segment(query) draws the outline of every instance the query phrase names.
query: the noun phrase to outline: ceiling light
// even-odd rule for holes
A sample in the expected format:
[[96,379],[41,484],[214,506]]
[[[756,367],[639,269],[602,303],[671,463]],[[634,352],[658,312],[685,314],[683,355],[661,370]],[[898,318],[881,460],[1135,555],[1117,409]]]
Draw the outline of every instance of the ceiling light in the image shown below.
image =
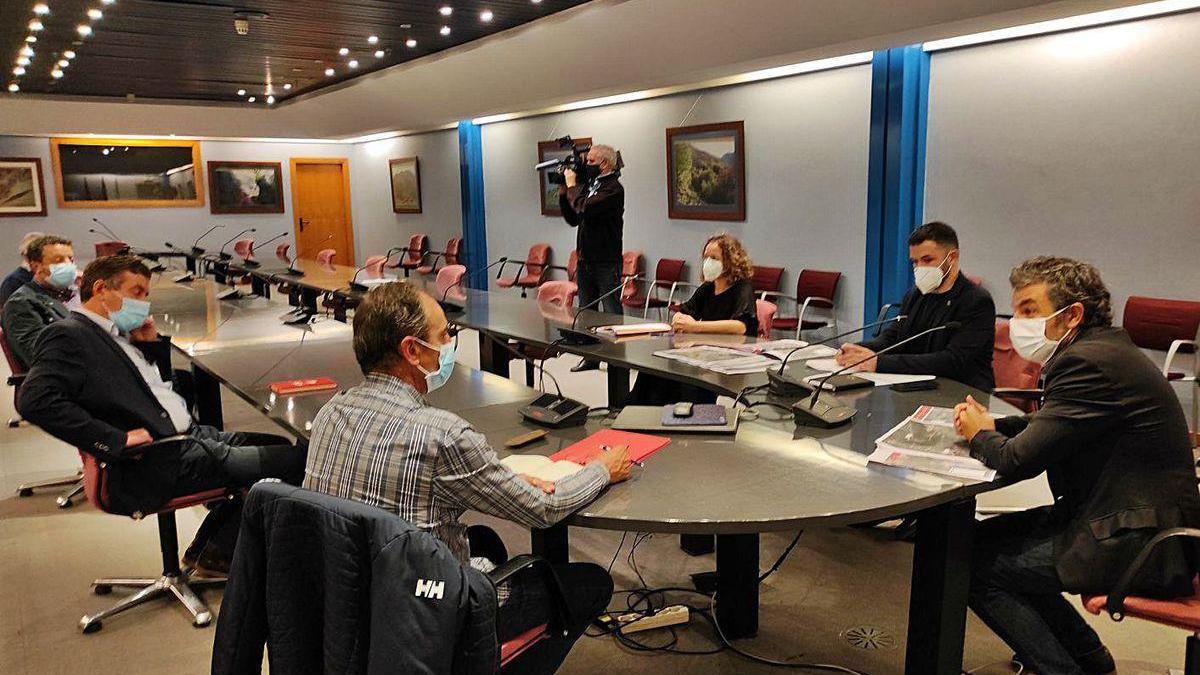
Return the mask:
[[480,20],[484,22],[491,22],[494,17],[492,10],[485,10],[480,13]]
[[410,29],[412,28],[412,24],[406,23],[402,23],[404,24],[400,24],[400,28],[406,30]]
[[65,68],[69,66],[70,65],[70,61],[66,59],[60,59],[57,64],[60,68]]
[[380,58],[384,57],[386,52],[383,50],[377,50],[373,53],[376,58]]
[[443,16],[449,16],[453,13],[453,8],[449,6],[443,6],[439,9],[439,13]]
[[12,70],[14,75],[19,76],[24,75],[26,71],[24,67],[18,66]]
[[267,104],[270,105],[275,103],[275,98],[273,95],[269,95],[266,100]]
[[532,4],[539,4],[543,1],[541,0],[531,0]]
[[90,19],[94,20],[98,20],[102,18],[103,14],[101,10],[94,8],[92,8],[87,11],[87,15]]
[[338,52],[340,56],[345,56],[349,54],[349,49],[346,47],[341,47]]
[[373,45],[377,43],[378,43],[379,39],[378,36],[374,35],[370,35],[367,39],[368,43]]
[[439,32],[440,32],[441,35],[446,36],[450,35],[452,29],[448,26],[442,26]]
[[34,19],[29,22],[28,26],[29,30],[34,31],[41,31],[44,27],[41,21],[37,19]]
[[18,92],[19,90],[19,86],[15,83],[10,83],[8,86],[8,91],[14,93]]
[[50,13],[50,8],[44,3],[37,3],[33,8],[33,12],[38,15],[45,15]]
[[285,83],[283,86],[284,90],[291,90],[293,86],[291,83]]
[[359,63],[356,59],[351,59],[347,64],[349,68],[354,69],[358,67]]
[[91,27],[87,25],[78,25],[76,31],[82,36],[86,37],[91,35],[93,31]]
[[17,59],[16,63],[20,66],[28,66],[31,62],[29,58],[24,56],[22,56]]
[[18,53],[24,56],[33,57],[35,54],[34,50],[28,46],[23,46]]
[[64,74],[62,70],[56,68],[51,71],[51,75],[56,79],[62,78]]
[[410,48],[415,48],[418,44],[416,40],[411,38],[407,40],[406,41],[406,46]]
[[237,95],[240,96],[245,96],[246,94],[246,90],[244,89],[238,89],[237,91]]
[[110,150],[109,148],[104,148],[102,151],[103,156],[104,155],[106,155],[110,154]]
[[[106,5],[110,5],[115,3],[117,1],[115,0],[102,0],[102,4]],[[174,135],[173,133],[172,136]]]
[[64,52],[63,51],[63,56],[68,59],[72,59],[75,58],[76,54],[74,51],[68,50]]
[[25,38],[25,42],[28,43],[36,43],[37,41],[37,37],[32,35],[30,35]]
[[332,68],[327,68],[323,73],[327,76],[332,76],[335,74],[335,70]]
[[248,102],[252,103],[256,101],[256,97],[252,96],[251,96],[247,99],[248,101]]

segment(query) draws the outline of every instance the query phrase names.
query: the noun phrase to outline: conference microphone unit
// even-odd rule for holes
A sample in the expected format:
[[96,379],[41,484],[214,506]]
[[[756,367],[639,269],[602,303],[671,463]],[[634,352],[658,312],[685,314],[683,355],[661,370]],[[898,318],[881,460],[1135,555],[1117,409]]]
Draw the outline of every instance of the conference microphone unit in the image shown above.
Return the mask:
[[217,229],[225,227],[225,224],[218,224],[211,227],[200,235],[194,242],[191,248],[191,252],[195,255],[198,256],[204,253],[205,249],[198,246],[199,242],[212,232]]
[[[357,278],[360,273],[366,269],[369,265],[365,264],[357,269],[348,285],[350,289],[360,292],[365,292],[369,290],[370,286],[358,282]],[[381,265],[381,269],[386,268],[388,262],[392,254],[399,251],[407,251],[408,247],[393,247],[387,251]]]
[[[301,270],[295,269],[295,263],[300,259],[299,250],[296,255],[289,264],[289,267],[281,273],[294,277],[300,277],[304,276],[304,272]],[[331,239],[335,236],[332,233],[323,239],[313,244],[313,246],[321,244]],[[306,252],[311,252],[312,245],[310,247]]]
[[448,286],[437,300],[444,312],[448,315],[462,313],[466,307],[450,301],[448,299],[451,290],[461,285],[473,274],[485,272],[496,266],[506,263],[509,259],[506,255],[480,269],[467,271],[454,283]]
[[807,395],[811,392],[812,388],[801,380],[790,377],[784,371],[791,357],[798,352],[813,346],[828,344],[842,338],[864,330],[905,319],[906,315],[900,315],[895,317],[867,324],[814,343],[793,349],[785,355],[780,366],[776,369],[767,371],[770,393],[780,396],[792,396]]
[[[261,266],[260,262],[250,257],[245,257],[242,262],[242,266],[253,269]],[[259,244],[260,246],[264,246],[281,238],[287,235],[288,231],[285,231]],[[252,256],[253,251],[251,251]]]
[[[792,407],[794,419],[797,426],[813,426],[823,428],[832,428],[849,422],[857,412],[857,408],[843,404],[834,395],[825,393],[825,388],[833,379],[870,360],[917,339],[942,330],[955,330],[961,327],[961,322],[952,321],[918,333],[881,350],[870,356],[830,373],[816,383],[810,398],[798,400]],[[838,390],[844,390],[861,386],[874,386],[871,382],[862,378],[853,379],[867,384],[862,385],[852,382],[845,383]]]
[[585,310],[593,309],[603,300],[621,290],[628,284],[643,278],[641,273],[626,278],[616,286],[579,309],[576,313],[569,328],[559,328],[559,338],[555,341],[576,346],[597,344],[601,341],[595,334],[587,330],[579,330],[577,327],[579,319]]
[[218,255],[221,260],[226,261],[232,258],[232,254],[225,252],[225,247],[242,235],[248,233],[255,232],[257,228],[247,228],[225,242],[221,248]]
[[[171,280],[176,283],[184,283],[192,281],[196,278],[191,271],[187,271]],[[182,253],[182,249],[174,245],[170,242],[164,242],[167,249],[174,251],[178,251]]]

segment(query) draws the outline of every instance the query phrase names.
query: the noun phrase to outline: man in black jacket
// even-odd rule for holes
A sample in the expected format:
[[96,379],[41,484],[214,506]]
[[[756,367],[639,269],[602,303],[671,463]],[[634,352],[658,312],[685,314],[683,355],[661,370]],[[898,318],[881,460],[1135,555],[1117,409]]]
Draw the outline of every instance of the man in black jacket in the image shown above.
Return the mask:
[[[150,512],[175,497],[214,488],[243,486],[270,476],[298,484],[302,478],[306,454],[281,437],[265,434],[226,432],[193,423],[183,397],[173,389],[169,337],[158,334],[149,312],[150,271],[138,257],[122,255],[98,258],[87,266],[81,284],[82,309],[44,329],[37,343],[32,366],[19,394],[18,408],[24,418],[64,442],[107,462],[108,491],[112,508],[119,513]],[[184,555],[184,563],[214,571],[227,569],[237,532],[237,506],[226,502],[210,513],[196,540],[208,548],[192,545]],[[185,440],[142,455],[137,446],[179,434],[190,436]]]
[[0,281],[0,306],[6,303],[7,299],[19,288],[32,279],[32,273],[27,256],[28,247],[31,242],[40,237],[44,236],[44,232],[28,232],[22,239],[17,250],[22,259],[21,264]]
[[[620,283],[623,248],[624,189],[619,180],[618,162],[615,150],[608,145],[595,145],[588,151],[584,173],[584,181],[581,186],[574,171],[564,170],[565,185],[560,189],[560,207],[564,218],[569,225],[577,228],[578,265],[575,278],[578,286],[578,300],[580,308],[588,305]],[[622,306],[617,292],[602,300],[603,311],[614,314],[622,314]],[[599,362],[585,360],[571,369],[576,372],[599,368]]]
[[[1183,409],[1165,378],[1122,329],[1112,327],[1110,296],[1094,266],[1065,258],[1041,257],[1026,261],[1011,272],[1013,319],[1010,326],[1014,348],[1025,358],[1044,364],[1044,403],[1033,415],[994,419],[972,398],[956,407],[956,425],[976,457],[1008,479],[1029,479],[1045,471],[1055,500],[1054,505],[989,519],[977,526],[969,606],[1015,651],[1023,665],[1042,675],[1106,673],[1114,669],[1112,656],[1061,593],[1106,594],[1152,536],[1165,528],[1200,525],[1200,499]],[[1157,547],[1134,587],[1135,594],[1163,597],[1190,595],[1198,558],[1192,546],[1175,539]]]
[[[910,259],[914,267],[915,286],[903,298],[900,314],[907,318],[889,325],[877,338],[857,344],[844,344],[837,357],[838,365],[845,366],[868,358],[858,369],[871,372],[934,375],[955,380],[985,391],[995,388],[992,367],[995,324],[995,308],[990,293],[964,277],[961,271],[958,236],[948,224],[934,221],[923,225],[914,231],[908,240]],[[934,332],[876,358],[871,358],[875,353],[928,329],[948,323],[959,322],[960,327]]]
[[76,275],[72,244],[69,240],[53,235],[36,238],[29,246],[27,256],[33,278],[14,292],[0,311],[0,324],[4,332],[4,337],[17,361],[27,369],[31,363],[36,341],[42,331],[53,322],[66,318],[70,312],[64,304],[72,298]]

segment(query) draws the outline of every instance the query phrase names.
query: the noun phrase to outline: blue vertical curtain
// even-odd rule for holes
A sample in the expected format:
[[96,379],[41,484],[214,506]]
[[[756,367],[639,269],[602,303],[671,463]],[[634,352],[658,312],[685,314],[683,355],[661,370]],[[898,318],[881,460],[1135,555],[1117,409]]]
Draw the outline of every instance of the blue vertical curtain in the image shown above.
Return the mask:
[[484,268],[487,264],[487,246],[481,133],[481,127],[469,121],[461,121],[458,126],[463,251],[464,263],[468,270],[468,286],[479,289],[487,289],[487,274]]

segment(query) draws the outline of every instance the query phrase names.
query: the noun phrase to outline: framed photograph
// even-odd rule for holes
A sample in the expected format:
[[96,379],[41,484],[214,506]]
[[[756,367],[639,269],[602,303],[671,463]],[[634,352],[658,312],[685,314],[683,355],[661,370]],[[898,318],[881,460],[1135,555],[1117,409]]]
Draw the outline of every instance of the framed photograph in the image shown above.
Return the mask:
[[738,121],[667,129],[666,138],[668,194],[668,214],[670,218],[731,221],[745,221],[745,197],[744,122]]
[[393,211],[399,213],[418,214],[422,212],[422,207],[418,156],[389,160],[389,170],[391,187]]
[[0,158],[0,217],[47,216],[41,162],[39,158]]
[[199,142],[150,139],[112,139],[88,138],[50,138],[52,162],[59,209],[101,208],[200,207],[205,204]]
[[[543,216],[562,217],[559,205],[558,186],[549,182],[548,177],[549,171],[538,171],[540,209]],[[560,147],[556,141],[543,141],[538,143],[538,163],[553,159],[555,160],[562,159],[570,155],[570,150]],[[572,139],[576,146],[589,146],[593,143],[590,137]]]
[[255,214],[284,212],[281,162],[208,161],[207,166],[210,200],[210,211],[214,214]]

